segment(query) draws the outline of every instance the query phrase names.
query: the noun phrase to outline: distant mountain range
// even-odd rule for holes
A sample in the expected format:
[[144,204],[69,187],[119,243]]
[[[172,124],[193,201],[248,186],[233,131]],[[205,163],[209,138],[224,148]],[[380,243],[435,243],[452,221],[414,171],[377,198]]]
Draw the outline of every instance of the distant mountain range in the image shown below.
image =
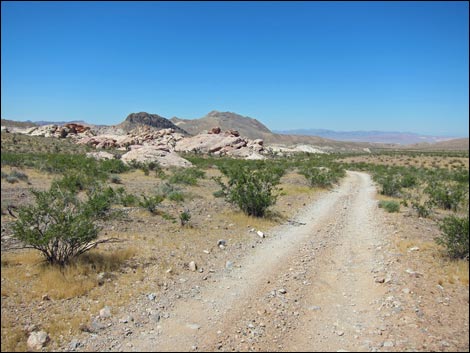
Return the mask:
[[[155,114],[151,114],[143,112],[129,114],[124,121],[116,125],[95,125],[80,121],[73,122],[89,126],[96,132],[102,134],[119,134],[126,133],[139,126],[148,126],[158,129],[172,128],[184,134],[194,135],[210,130],[215,127],[220,127],[222,131],[231,130],[237,130],[241,136],[253,139],[263,139],[265,143],[272,145],[283,145],[288,146],[304,144],[336,149],[343,151],[361,150],[367,148],[384,148],[417,149],[434,150],[438,149],[463,150],[468,150],[468,138],[462,138],[458,139],[446,136],[432,136],[406,132],[364,131],[352,131],[344,132],[322,129],[303,129],[284,131],[272,131],[256,119],[230,112],[221,112],[213,110],[200,119],[186,119],[175,117],[168,119]],[[58,122],[54,121],[20,122],[2,119],[2,126],[8,126],[22,128],[30,126],[52,124],[60,125],[72,122],[70,121]]]
[[395,144],[406,145],[420,143],[433,143],[451,140],[457,137],[432,136],[406,132],[369,131],[336,131],[324,129],[296,129],[298,130],[275,131],[280,134],[311,136],[317,136],[337,141],[360,142]]

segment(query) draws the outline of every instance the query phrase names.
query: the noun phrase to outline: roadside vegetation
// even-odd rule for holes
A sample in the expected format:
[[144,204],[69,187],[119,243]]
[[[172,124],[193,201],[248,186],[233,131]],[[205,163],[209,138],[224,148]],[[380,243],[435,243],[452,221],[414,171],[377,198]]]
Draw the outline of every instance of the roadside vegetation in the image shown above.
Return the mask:
[[456,152],[443,153],[445,152],[420,153],[416,152],[400,153],[388,152],[369,157],[370,163],[362,161],[363,156],[348,157],[344,164],[344,168],[369,172],[378,186],[378,192],[383,195],[394,199],[390,201],[383,201],[378,205],[390,212],[399,212],[399,204],[410,209],[416,217],[421,217],[433,220],[441,229],[442,235],[435,239],[436,243],[443,246],[445,253],[452,258],[469,258],[468,241],[469,182],[468,153]]
[[[190,258],[203,263],[206,251],[220,250],[217,245],[222,233],[234,243],[251,236],[245,229],[266,229],[279,222],[271,216],[275,211],[282,214],[284,221],[321,189],[328,190],[341,181],[347,170],[365,171],[372,175],[384,200],[378,205],[397,217],[407,212],[413,217],[425,217],[439,226],[441,233],[436,242],[448,257],[454,259],[468,258],[468,154],[456,153],[384,153],[355,155],[335,154],[299,154],[287,157],[273,157],[265,161],[255,161],[191,154],[184,155],[195,167],[184,169],[163,168],[157,163],[125,165],[120,159],[98,161],[85,155],[90,149],[67,141],[2,133],[2,226],[17,240],[16,247],[33,248],[12,252],[2,252],[2,274],[6,279],[2,286],[2,297],[20,304],[39,301],[46,294],[54,300],[84,300],[85,295],[97,302],[115,288],[127,288],[113,298],[115,305],[127,303],[133,290],[144,283],[150,273],[156,276],[159,287],[175,278]],[[80,325],[100,308],[83,304],[87,309],[66,320],[58,314],[53,319],[43,318],[47,330],[55,339],[70,332],[78,332]],[[2,321],[2,345],[2,350],[25,350],[23,329],[18,327],[13,316]],[[140,292],[152,292],[153,288],[139,287]],[[56,327],[51,321],[71,323]],[[243,229],[243,234],[234,233],[233,228]],[[119,157],[122,151],[109,151]]]

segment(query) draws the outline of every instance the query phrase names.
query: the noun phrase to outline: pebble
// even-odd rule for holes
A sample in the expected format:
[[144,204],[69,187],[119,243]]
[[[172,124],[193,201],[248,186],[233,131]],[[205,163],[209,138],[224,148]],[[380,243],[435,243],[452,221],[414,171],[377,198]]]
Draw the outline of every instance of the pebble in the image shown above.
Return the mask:
[[111,310],[109,306],[106,306],[100,310],[99,315],[102,318],[107,318],[111,317]]
[[77,339],[73,338],[69,345],[69,349],[71,350],[75,350],[77,348],[81,345],[81,342]]
[[195,262],[193,261],[192,260],[189,264],[189,270],[193,272],[195,272],[197,270],[197,266]]
[[200,325],[196,324],[186,324],[187,327],[193,330],[198,330],[202,327]]

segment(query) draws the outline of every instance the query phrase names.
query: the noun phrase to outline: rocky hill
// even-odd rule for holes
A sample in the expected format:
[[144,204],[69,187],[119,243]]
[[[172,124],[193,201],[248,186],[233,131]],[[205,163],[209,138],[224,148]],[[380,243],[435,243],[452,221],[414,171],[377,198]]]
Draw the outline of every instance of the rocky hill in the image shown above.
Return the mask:
[[176,125],[191,134],[196,135],[200,133],[209,131],[215,127],[220,127],[221,131],[233,130],[238,131],[240,135],[252,139],[265,139],[267,135],[273,135],[267,127],[257,120],[249,117],[244,116],[231,112],[221,112],[213,110],[204,117],[197,119],[182,119],[175,117],[170,120]]
[[138,113],[132,113],[128,115],[124,122],[120,123],[116,127],[128,132],[137,128],[143,125],[149,126],[159,130],[162,129],[166,129],[170,128],[175,130],[175,131],[186,135],[188,132],[174,124],[169,120],[156,114],[151,114],[144,112]]

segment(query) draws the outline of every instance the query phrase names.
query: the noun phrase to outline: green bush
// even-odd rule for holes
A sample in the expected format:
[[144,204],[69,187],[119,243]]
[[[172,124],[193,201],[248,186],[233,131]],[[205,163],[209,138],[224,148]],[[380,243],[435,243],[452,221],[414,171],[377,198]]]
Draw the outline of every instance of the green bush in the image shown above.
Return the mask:
[[116,189],[115,194],[115,202],[119,204],[121,204],[125,207],[129,207],[138,205],[139,203],[139,198],[136,196],[132,194],[127,193],[123,187],[120,187]]
[[400,208],[400,204],[398,202],[392,201],[387,201],[383,200],[379,202],[379,208],[383,208],[388,212],[390,213],[399,212]]
[[54,181],[53,183],[60,188],[67,190],[73,193],[75,193],[96,187],[98,180],[92,175],[77,171],[73,170],[68,172],[60,179]]
[[14,177],[10,175],[6,177],[6,180],[7,182],[12,184],[17,183],[19,182],[18,178]]
[[94,212],[98,209],[102,210],[101,206],[96,206],[95,201],[100,197],[96,194],[84,201],[80,201],[72,191],[66,189],[62,190],[58,185],[53,185],[49,191],[41,191],[31,190],[35,200],[35,204],[26,206],[20,208],[17,220],[13,226],[13,236],[23,242],[27,248],[32,248],[41,252],[47,262],[61,266],[67,265],[71,259],[95,247],[100,243],[111,241],[111,239],[97,241],[99,230],[95,223],[102,216],[102,212]]
[[142,195],[142,199],[139,203],[140,206],[147,209],[150,213],[155,213],[157,209],[157,206],[164,200],[164,196],[160,195],[149,196],[149,197]]
[[110,178],[110,182],[116,184],[121,184],[122,182],[121,178],[117,175],[111,175]]
[[307,164],[300,167],[299,173],[305,176],[311,187],[317,187],[326,188],[331,187],[334,183],[338,182],[340,178],[344,177],[345,171],[342,167],[332,164],[328,167],[319,167],[314,164]]
[[121,174],[129,170],[130,168],[123,163],[120,159],[109,159],[107,160],[102,160],[98,162],[100,170],[101,170],[107,173]]
[[411,200],[412,209],[413,209],[417,212],[418,216],[419,217],[426,218],[430,216],[432,212],[432,205],[433,204],[428,201],[422,204],[418,201],[417,200],[413,200],[412,202]]
[[236,205],[246,214],[251,216],[260,217],[265,216],[267,209],[276,202],[277,195],[273,195],[274,187],[279,181],[279,176],[271,174],[265,169],[252,170],[246,167],[235,169],[222,169],[229,179],[227,186],[222,182],[221,178],[214,178],[222,188],[222,191],[228,201]]
[[443,182],[435,181],[423,190],[429,195],[431,201],[437,206],[443,209],[457,211],[460,205],[465,199],[467,193],[464,186],[460,184],[455,185],[449,184],[444,184]]
[[181,212],[179,216],[180,220],[180,222],[181,226],[185,226],[189,221],[191,219],[191,215],[189,211],[190,210],[186,210],[182,212]]
[[14,177],[18,179],[23,181],[27,181],[28,179],[27,173],[26,175],[25,173],[15,170],[10,173],[11,178],[12,177]]
[[461,218],[452,215],[443,219],[443,220],[440,224],[440,228],[443,233],[440,237],[436,238],[437,243],[444,246],[448,254],[452,258],[469,258],[469,217]]
[[381,184],[382,188],[381,192],[380,193],[387,196],[400,196],[401,186],[401,181],[394,175],[387,175],[379,179],[379,183]]
[[170,184],[171,183],[191,185],[195,185],[197,184],[197,180],[205,177],[205,172],[197,168],[186,168],[184,169],[176,169],[173,174],[169,179]]

